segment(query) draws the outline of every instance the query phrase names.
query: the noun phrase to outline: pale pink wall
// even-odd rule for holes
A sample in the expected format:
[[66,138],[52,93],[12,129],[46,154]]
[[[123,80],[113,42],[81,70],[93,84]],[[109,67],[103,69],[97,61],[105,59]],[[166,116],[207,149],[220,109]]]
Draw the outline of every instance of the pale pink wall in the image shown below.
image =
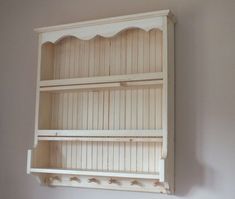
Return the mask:
[[[235,193],[234,183],[235,177],[235,71],[235,0],[229,0],[98,0],[30,0],[10,0],[0,1],[0,199],[40,199],[44,198],[57,199],[88,199],[92,198],[115,199],[125,198],[132,199],[175,198],[186,199],[235,199]],[[176,150],[176,196],[166,196],[155,194],[67,188],[55,188],[41,187],[32,176],[26,175],[26,150],[33,147],[33,132],[35,93],[37,53],[37,35],[32,31],[34,27],[46,26],[91,19],[156,10],[171,9],[177,17],[176,32]]]

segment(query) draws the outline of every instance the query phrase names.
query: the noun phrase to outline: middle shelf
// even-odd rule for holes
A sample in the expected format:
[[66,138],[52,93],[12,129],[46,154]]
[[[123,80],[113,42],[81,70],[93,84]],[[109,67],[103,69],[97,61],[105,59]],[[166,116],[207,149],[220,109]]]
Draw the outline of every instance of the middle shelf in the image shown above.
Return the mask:
[[151,87],[164,84],[163,83],[163,77],[162,72],[157,72],[159,73],[143,73],[139,74],[119,75],[106,76],[88,77],[76,78],[68,79],[48,80],[40,81],[40,91],[43,92],[49,92],[54,91],[56,92],[76,90],[90,90],[109,89],[135,87]]
[[162,85],[154,85],[156,86],[132,87],[113,89],[89,90],[72,90],[65,92],[40,92],[38,126],[40,130],[143,130],[141,129],[148,130],[162,129]]

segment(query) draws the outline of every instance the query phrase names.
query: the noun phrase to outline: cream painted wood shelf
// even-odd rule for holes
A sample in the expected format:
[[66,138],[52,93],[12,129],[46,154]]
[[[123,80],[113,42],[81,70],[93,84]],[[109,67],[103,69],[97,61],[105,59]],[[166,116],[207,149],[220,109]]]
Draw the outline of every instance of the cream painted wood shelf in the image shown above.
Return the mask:
[[167,193],[173,193],[174,189],[174,27],[175,19],[169,10],[160,11],[96,20],[71,24],[36,29],[39,35],[38,64],[38,73],[36,97],[35,137],[33,149],[28,151],[27,172],[37,177],[41,184],[52,186],[66,186],[152,192]]

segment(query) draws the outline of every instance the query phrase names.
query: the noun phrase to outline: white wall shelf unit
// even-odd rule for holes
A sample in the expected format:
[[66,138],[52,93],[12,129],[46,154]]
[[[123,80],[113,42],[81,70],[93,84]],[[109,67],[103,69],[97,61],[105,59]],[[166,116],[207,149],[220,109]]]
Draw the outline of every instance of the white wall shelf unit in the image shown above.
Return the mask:
[[164,193],[174,193],[174,27],[175,19],[169,10],[151,12],[90,21],[36,29],[39,36],[38,61],[38,72],[36,96],[36,107],[34,148],[28,151],[27,172],[37,177],[41,184],[51,186],[65,186],[122,190]]

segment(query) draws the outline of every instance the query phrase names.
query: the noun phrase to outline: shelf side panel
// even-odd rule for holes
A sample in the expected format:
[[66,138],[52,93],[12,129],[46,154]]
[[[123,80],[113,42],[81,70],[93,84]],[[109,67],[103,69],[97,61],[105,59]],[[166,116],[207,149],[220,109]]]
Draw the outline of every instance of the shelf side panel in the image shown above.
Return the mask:
[[168,132],[167,143],[168,141],[167,150],[168,150],[166,162],[166,180],[169,184],[170,189],[171,193],[174,193],[174,145],[175,141],[174,128],[174,109],[175,105],[174,98],[174,51],[174,23],[168,19],[168,25],[167,23],[168,33],[167,37],[168,41],[168,94],[168,99],[167,103],[168,109],[168,119],[167,117],[168,123]]

